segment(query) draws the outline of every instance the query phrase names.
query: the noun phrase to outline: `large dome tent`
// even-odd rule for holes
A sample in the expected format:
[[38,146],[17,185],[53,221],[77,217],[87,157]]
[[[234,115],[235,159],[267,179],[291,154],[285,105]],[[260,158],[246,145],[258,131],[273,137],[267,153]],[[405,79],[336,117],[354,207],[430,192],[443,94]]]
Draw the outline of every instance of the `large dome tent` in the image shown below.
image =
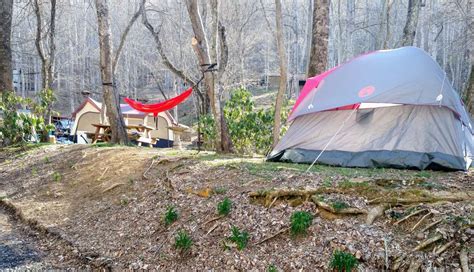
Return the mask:
[[422,169],[467,170],[472,163],[474,151],[474,128],[459,96],[453,88],[444,72],[434,60],[424,51],[415,47],[404,47],[399,49],[377,51],[357,57],[348,62],[307,80],[289,116],[290,128],[268,156],[269,161],[288,161],[300,163],[319,163],[350,167],[385,167]]

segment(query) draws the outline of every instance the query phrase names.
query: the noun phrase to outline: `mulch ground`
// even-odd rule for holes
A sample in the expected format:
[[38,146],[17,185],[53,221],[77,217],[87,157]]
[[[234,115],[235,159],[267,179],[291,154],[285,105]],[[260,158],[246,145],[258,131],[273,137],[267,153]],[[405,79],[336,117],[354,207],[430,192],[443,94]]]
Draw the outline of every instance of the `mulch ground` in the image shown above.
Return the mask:
[[[25,218],[34,220],[72,245],[72,253],[87,261],[114,269],[203,270],[265,270],[272,264],[280,270],[327,271],[334,250],[345,250],[358,258],[360,269],[376,270],[397,266],[401,269],[437,267],[455,271],[461,268],[459,257],[461,250],[467,248],[467,257],[473,267],[473,227],[473,173],[392,170],[386,169],[369,170],[316,166],[308,173],[304,172],[307,166],[264,162],[262,158],[247,158],[194,152],[125,147],[58,146],[54,145],[21,152],[0,151],[0,197],[20,210]],[[394,198],[419,197],[426,200],[428,196],[468,194],[462,201],[436,201],[429,203],[391,204],[373,224],[366,224],[366,215],[341,215],[328,212],[305,197],[284,196],[271,200],[250,198],[248,194],[279,191],[318,190],[317,197],[328,203],[342,203],[366,211],[376,207],[368,202],[379,197]],[[293,237],[283,230],[289,226],[292,212],[306,210],[315,216],[306,236]],[[240,251],[228,240],[232,225],[248,232],[250,237],[247,247]],[[189,252],[181,252],[174,247],[174,238],[180,229],[190,234],[193,243]],[[232,209],[228,216],[217,219],[216,205],[226,197],[232,201]],[[175,207],[179,215],[177,221],[167,227],[163,221],[164,214],[169,206]],[[442,236],[437,241],[419,250],[414,250],[419,244],[437,235]],[[70,267],[52,253],[50,262],[56,267]],[[424,231],[424,228],[436,221],[440,223]],[[444,244],[449,246],[441,253],[436,253]],[[397,223],[417,210],[421,212]]]

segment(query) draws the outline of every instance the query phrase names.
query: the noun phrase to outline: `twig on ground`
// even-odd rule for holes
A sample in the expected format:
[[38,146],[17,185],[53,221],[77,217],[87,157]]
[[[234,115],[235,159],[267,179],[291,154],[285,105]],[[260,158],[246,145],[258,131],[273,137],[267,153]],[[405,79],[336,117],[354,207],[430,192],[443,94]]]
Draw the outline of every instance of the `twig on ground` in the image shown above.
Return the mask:
[[412,248],[412,252],[421,250],[443,238],[441,234],[438,234],[434,236],[425,240],[422,242],[417,246],[413,249]]
[[442,253],[445,251],[452,245],[453,245],[455,241],[453,240],[449,242],[440,247],[433,252],[437,255],[443,254]]
[[209,220],[203,223],[202,226],[204,226],[210,223],[220,219],[224,217],[225,216],[220,215],[222,216],[219,216],[212,218]]
[[275,197],[268,207],[269,210],[277,200],[278,199],[278,195],[277,197]]
[[207,232],[206,235],[208,235],[217,228],[220,224],[218,221],[217,223],[212,226]]
[[466,248],[463,247],[460,252],[459,254],[460,262],[462,270],[462,272],[466,272],[470,271],[469,266],[468,260],[468,256]]
[[105,169],[97,180],[98,181],[100,181],[104,175],[105,175],[109,168],[110,167],[106,167]]
[[114,184],[102,191],[102,195],[103,194],[114,189],[119,186],[124,185],[126,184],[123,183],[116,183]]
[[411,230],[413,232],[417,227],[421,225],[421,224],[427,217],[432,215],[433,214],[431,211],[429,212],[425,215],[415,224]]
[[407,272],[418,272],[422,264],[422,261],[418,259],[413,259],[415,260],[412,260],[408,269]]
[[427,209],[422,209],[418,210],[406,216],[394,223],[394,225],[397,225],[405,221],[413,216],[414,216],[423,212],[427,211]]
[[291,228],[287,227],[279,231],[275,234],[264,239],[256,243],[256,245],[262,244],[263,243],[271,239],[273,239],[273,238],[286,232]]
[[148,179],[148,177],[146,175],[147,173],[151,168],[155,162],[155,159],[152,159],[152,161],[150,165],[145,171],[142,175],[142,176],[144,179]]
[[388,243],[391,241],[386,237],[384,237],[384,243],[385,259],[385,269],[389,270],[389,260]]
[[421,230],[421,232],[424,232],[428,230],[434,226],[442,222],[445,219],[440,219],[436,221],[431,223]]

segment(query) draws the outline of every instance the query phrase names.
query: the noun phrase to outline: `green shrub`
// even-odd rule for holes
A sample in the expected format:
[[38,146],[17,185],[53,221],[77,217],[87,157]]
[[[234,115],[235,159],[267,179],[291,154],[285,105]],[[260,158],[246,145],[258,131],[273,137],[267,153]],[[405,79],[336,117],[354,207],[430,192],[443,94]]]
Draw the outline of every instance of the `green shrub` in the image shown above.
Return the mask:
[[331,257],[330,268],[335,269],[340,272],[350,272],[353,268],[357,267],[358,263],[357,259],[351,254],[343,251],[336,250],[333,254],[332,259]]
[[238,251],[244,249],[247,245],[249,239],[249,235],[248,232],[242,231],[240,231],[240,229],[234,226],[233,226],[231,230],[231,235],[229,238],[232,242],[236,243]]
[[230,213],[232,205],[232,203],[230,199],[226,197],[223,201],[219,202],[217,206],[217,210],[218,214],[222,216],[226,216]]
[[309,227],[312,223],[313,217],[313,215],[308,212],[302,211],[295,211],[291,216],[291,233],[293,236],[302,235],[306,234]]
[[[45,102],[40,95],[40,104],[34,103],[32,99],[26,98],[26,99],[16,95],[12,92],[2,92],[0,99],[0,109],[3,113],[3,121],[0,125],[0,139],[3,145],[23,144],[32,140],[38,142],[38,134],[44,134],[48,131],[55,128],[54,126],[45,124],[44,116],[47,110],[43,105]],[[31,113],[19,112],[19,108],[29,109]]]
[[[232,91],[230,99],[225,104],[224,109],[224,114],[232,141],[237,152],[245,154],[250,154],[254,152],[264,154],[270,150],[272,142],[272,132],[274,121],[274,108],[256,110],[255,105],[252,99],[252,94],[246,89],[241,88]],[[285,133],[287,128],[284,124],[289,113],[289,103],[287,100],[281,111],[281,134]]]
[[175,208],[174,206],[169,206],[166,211],[164,217],[164,221],[167,226],[175,222],[178,218],[178,213]]
[[[255,105],[252,99],[252,95],[248,90],[240,88],[232,91],[230,99],[224,104],[223,111],[231,139],[235,148],[236,152],[243,154],[248,154],[259,153],[264,154],[270,150],[272,142],[272,132],[274,121],[274,108],[256,110]],[[215,149],[214,142],[216,135],[216,130],[215,121],[212,115],[204,115],[199,118],[199,124],[202,135],[202,139],[205,148]],[[286,101],[282,107],[281,116],[281,135],[287,131],[286,120],[290,109],[289,105],[293,103]]]
[[190,236],[184,231],[180,230],[175,237],[175,248],[182,251],[183,252],[187,251],[191,248],[192,244],[192,240]]

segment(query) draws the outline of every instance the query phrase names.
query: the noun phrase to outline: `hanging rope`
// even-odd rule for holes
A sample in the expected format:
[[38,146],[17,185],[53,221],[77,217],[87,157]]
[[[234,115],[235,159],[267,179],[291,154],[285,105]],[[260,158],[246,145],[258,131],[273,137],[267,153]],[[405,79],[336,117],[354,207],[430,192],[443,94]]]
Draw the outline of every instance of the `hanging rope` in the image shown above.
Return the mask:
[[344,121],[341,125],[336,132],[327,143],[324,148],[323,148],[319,154],[308,168],[305,172],[306,173],[308,173],[313,166],[326,150],[327,149],[329,145],[339,133],[342,129],[347,121],[350,119],[353,114],[357,109],[358,108],[354,108],[351,112],[350,114]]

